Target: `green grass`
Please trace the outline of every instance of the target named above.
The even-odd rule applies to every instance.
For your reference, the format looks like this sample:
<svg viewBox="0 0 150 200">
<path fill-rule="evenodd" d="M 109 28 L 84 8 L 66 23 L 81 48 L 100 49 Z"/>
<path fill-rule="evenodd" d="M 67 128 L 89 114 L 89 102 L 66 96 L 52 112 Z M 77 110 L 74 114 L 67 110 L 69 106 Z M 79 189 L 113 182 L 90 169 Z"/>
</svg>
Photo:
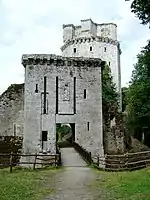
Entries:
<svg viewBox="0 0 150 200">
<path fill-rule="evenodd" d="M 118 173 L 112 172 L 96 172 L 98 177 L 94 185 L 96 188 L 102 190 L 101 199 L 112 200 L 150 200 L 150 168 L 146 168 L 148 169 L 137 170 L 139 171 L 125 172 L 116 172 Z M 103 195 L 106 198 L 102 198 Z"/>
<path fill-rule="evenodd" d="M 16 170 L 13 167 L 13 172 L 11 173 L 10 174 L 9 169 L 0 169 L 0 200 L 36 200 L 40 199 L 46 195 L 47 195 L 54 191 L 52 189 L 48 187 L 48 181 L 57 170 L 53 168 L 54 169 L 46 169 L 34 170 L 36 171 L 26 169 Z"/>
</svg>

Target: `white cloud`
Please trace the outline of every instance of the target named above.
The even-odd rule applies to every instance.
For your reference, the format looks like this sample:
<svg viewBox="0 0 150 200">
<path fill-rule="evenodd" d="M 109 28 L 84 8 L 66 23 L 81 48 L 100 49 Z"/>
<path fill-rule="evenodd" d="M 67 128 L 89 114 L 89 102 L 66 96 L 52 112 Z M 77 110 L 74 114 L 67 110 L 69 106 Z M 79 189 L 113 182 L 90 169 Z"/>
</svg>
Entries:
<svg viewBox="0 0 150 200">
<path fill-rule="evenodd" d="M 21 55 L 24 53 L 51 53 L 60 54 L 60 47 L 62 44 L 62 24 L 72 23 L 75 24 L 79 24 L 81 19 L 92 18 L 96 23 L 111 22 L 115 22 L 118 26 L 118 38 L 121 42 L 122 52 L 122 85 L 125 85 L 129 81 L 137 53 L 139 53 L 141 47 L 148 38 L 148 27 L 140 25 L 140 23 L 130 11 L 130 2 L 115 0 L 112 1 L 108 0 L 103 1 L 95 0 L 94 3 L 90 0 L 48 0 L 0 0 L 0 7 L 1 26 L 0 35 L 0 53 L 1 57 L 0 62 L 0 93 L 4 91 L 10 84 L 24 82 L 24 69 L 21 65 Z"/>
</svg>

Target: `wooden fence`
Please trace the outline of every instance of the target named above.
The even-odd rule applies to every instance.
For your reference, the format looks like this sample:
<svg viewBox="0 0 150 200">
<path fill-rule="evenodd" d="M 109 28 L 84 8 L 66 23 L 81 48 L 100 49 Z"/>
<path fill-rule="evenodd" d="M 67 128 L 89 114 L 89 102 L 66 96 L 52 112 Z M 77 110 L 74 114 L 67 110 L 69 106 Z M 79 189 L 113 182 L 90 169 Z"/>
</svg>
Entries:
<svg viewBox="0 0 150 200">
<path fill-rule="evenodd" d="M 78 144 L 74 142 L 73 141 L 73 146 L 75 149 L 82 157 L 88 164 L 92 164 L 93 162 L 91 154 L 92 153 L 87 151 L 87 150 L 83 148 Z"/>
<path fill-rule="evenodd" d="M 96 167 L 101 168 L 100 166 L 104 166 L 105 170 L 110 171 L 117 171 L 134 170 L 142 168 L 149 166 L 150 166 L 150 151 L 146 151 L 142 152 L 132 153 L 127 153 L 123 155 L 105 155 L 105 157 L 92 157 L 93 163 Z"/>
<path fill-rule="evenodd" d="M 143 168 L 149 166 L 150 166 L 150 151 L 139 152 L 135 153 L 127 153 L 123 155 L 105 155 L 105 157 L 92 157 L 90 152 L 89 152 L 83 148 L 78 144 L 74 142 L 73 145 L 76 150 L 84 159 L 87 163 L 92 164 L 99 169 L 104 169 L 108 171 L 118 171 L 133 170 Z M 15 166 L 25 165 L 25 164 L 29 165 L 30 164 L 33 168 L 34 171 L 36 167 L 36 165 L 45 166 L 43 165 L 53 166 L 57 166 L 61 165 L 61 155 L 60 153 L 52 155 L 42 154 L 16 154 L 12 153 L 10 154 L 0 154 L 0 167 L 10 167 L 10 172 L 12 172 L 12 168 Z M 28 159 L 32 161 L 29 161 L 23 162 L 22 160 L 20 163 L 20 157 L 29 157 L 33 159 Z"/>
<path fill-rule="evenodd" d="M 1 162 L 0 161 L 0 166 L 1 168 L 6 167 L 10 167 L 10 172 L 12 172 L 12 168 L 16 166 L 28 165 L 32 165 L 33 166 L 33 170 L 35 170 L 36 166 L 36 165 L 45 166 L 45 165 L 52 166 L 57 166 L 61 165 L 61 156 L 60 152 L 59 154 L 50 155 L 46 154 L 16 154 L 13 153 L 9 154 L 0 154 Z M 26 161 L 27 162 L 21 161 L 18 160 L 20 160 L 21 157 L 28 157 L 30 158 L 28 159 L 32 161 Z M 18 159 L 15 158 L 20 158 Z M 17 160 L 19 161 L 17 162 Z"/>
<path fill-rule="evenodd" d="M 129 170 L 127 171 L 143 168 L 149 166 L 150 166 L 150 151 L 139 152 L 135 153 L 127 153 L 123 155 L 107 155 L 107 154 L 103 157 L 97 156 L 95 157 L 91 156 L 91 152 L 89 152 L 78 144 L 74 142 L 73 141 L 73 145 L 75 149 L 83 158 L 88 164 L 93 164 L 96 168 L 101 169 L 103 169 L 107 171 L 122 171 Z"/>
</svg>

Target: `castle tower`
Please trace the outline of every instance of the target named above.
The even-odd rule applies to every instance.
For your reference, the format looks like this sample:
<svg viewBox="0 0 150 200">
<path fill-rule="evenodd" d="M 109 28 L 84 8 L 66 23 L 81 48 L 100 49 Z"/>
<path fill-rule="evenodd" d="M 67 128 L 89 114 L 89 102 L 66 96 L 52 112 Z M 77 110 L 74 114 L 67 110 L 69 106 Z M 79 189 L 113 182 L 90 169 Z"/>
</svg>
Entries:
<svg viewBox="0 0 150 200">
<path fill-rule="evenodd" d="M 99 58 L 106 61 L 106 62 L 110 67 L 112 74 L 114 83 L 116 84 L 116 89 L 120 96 L 119 99 L 120 111 L 122 107 L 121 88 L 121 80 L 120 59 L 121 51 L 119 42 L 117 40 L 117 25 L 112 23 L 97 24 L 95 23 L 90 19 L 85 19 L 87 20 L 81 20 L 81 25 L 79 26 L 74 26 L 73 24 L 63 25 L 63 41 L 64 45 L 61 47 L 62 55 L 66 57 L 84 57 Z"/>
<path fill-rule="evenodd" d="M 85 149 L 90 152 L 95 156 L 96 155 L 104 156 L 103 135 L 102 111 L 101 71 L 105 63 L 100 59 L 78 58 L 73 58 L 58 56 L 51 54 L 28 54 L 22 56 L 22 63 L 25 68 L 25 84 L 24 107 L 24 130 L 23 153 L 27 154 L 36 153 L 56 154 L 56 127 L 57 123 L 69 123 L 74 131 L 73 140 Z M 34 157 L 30 158 L 27 157 L 28 161 L 33 161 Z"/>
</svg>

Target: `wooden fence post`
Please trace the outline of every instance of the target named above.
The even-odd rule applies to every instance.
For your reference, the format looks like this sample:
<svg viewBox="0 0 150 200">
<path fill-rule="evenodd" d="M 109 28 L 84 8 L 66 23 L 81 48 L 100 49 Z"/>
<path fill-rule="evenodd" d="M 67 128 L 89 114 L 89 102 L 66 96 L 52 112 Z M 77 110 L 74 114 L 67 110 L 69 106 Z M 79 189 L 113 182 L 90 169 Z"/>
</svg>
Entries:
<svg viewBox="0 0 150 200">
<path fill-rule="evenodd" d="M 36 163 L 37 155 L 36 153 L 35 158 L 33 166 L 33 170 L 35 170 Z"/>
<path fill-rule="evenodd" d="M 125 155 L 125 168 L 129 169 L 128 168 L 128 151 Z"/>
<path fill-rule="evenodd" d="M 92 163 L 92 159 L 91 152 L 89 152 L 89 159 L 91 165 Z"/>
<path fill-rule="evenodd" d="M 10 172 L 12 172 L 13 159 L 13 153 L 11 151 L 10 158 Z"/>
<path fill-rule="evenodd" d="M 55 168 L 56 166 L 57 155 L 55 155 Z"/>
<path fill-rule="evenodd" d="M 97 165 L 99 168 L 99 155 L 97 158 Z"/>
<path fill-rule="evenodd" d="M 59 160 L 58 164 L 60 167 L 61 163 L 61 152 L 59 152 Z"/>
<path fill-rule="evenodd" d="M 106 153 L 105 155 L 105 169 L 109 168 L 108 167 L 107 162 L 108 164 L 108 157 Z"/>
</svg>

